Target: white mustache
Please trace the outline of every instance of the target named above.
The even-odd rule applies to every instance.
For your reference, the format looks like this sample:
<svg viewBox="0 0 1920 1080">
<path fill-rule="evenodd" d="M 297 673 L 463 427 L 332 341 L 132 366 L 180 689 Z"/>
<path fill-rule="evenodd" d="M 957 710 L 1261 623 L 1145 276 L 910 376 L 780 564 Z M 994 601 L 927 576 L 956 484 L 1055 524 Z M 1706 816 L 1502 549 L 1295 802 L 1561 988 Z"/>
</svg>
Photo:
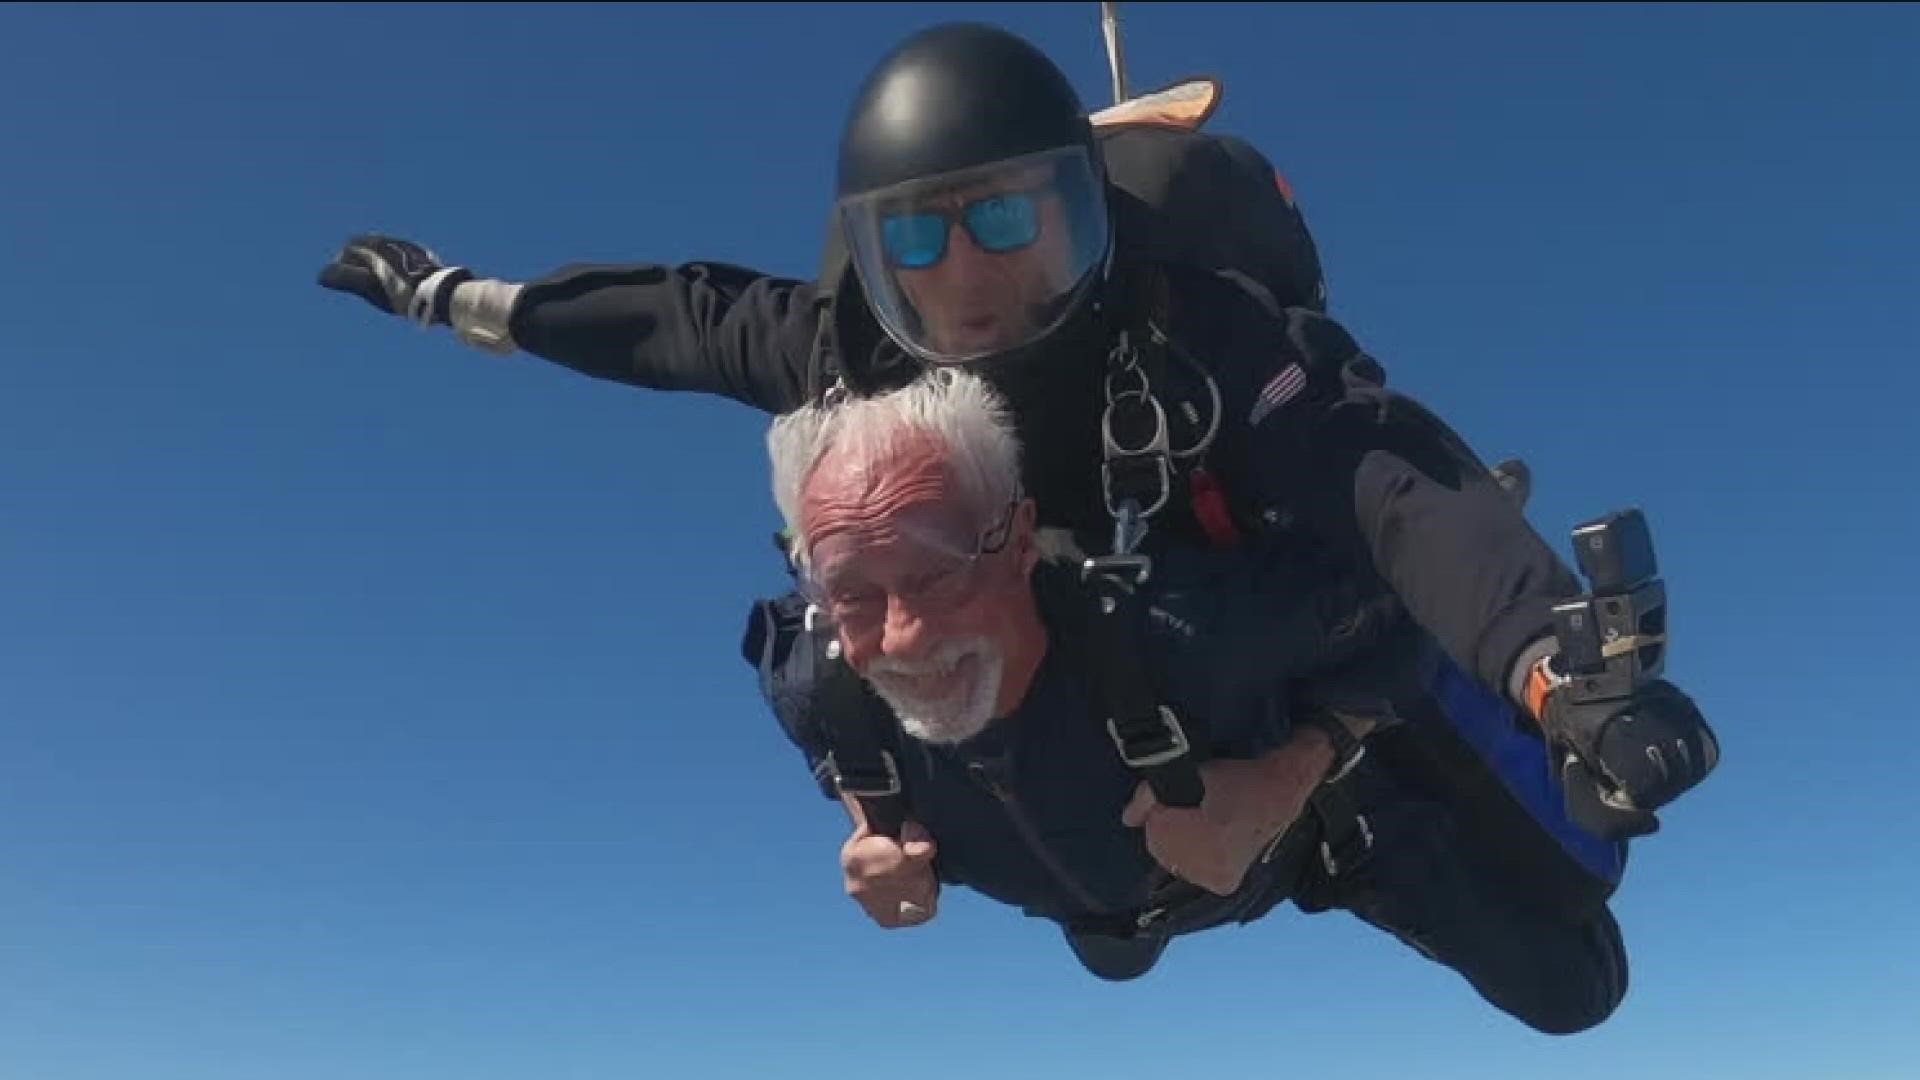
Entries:
<svg viewBox="0 0 1920 1080">
<path fill-rule="evenodd" d="M 945 642 L 936 649 L 931 656 L 920 660 L 912 660 L 884 657 L 875 660 L 869 667 L 869 678 L 917 678 L 951 674 L 962 659 L 985 648 L 985 643 L 977 638 Z"/>
<path fill-rule="evenodd" d="M 907 735 L 934 744 L 954 744 L 975 735 L 990 722 L 1000 676 L 1000 658 L 991 641 L 981 636 L 944 642 L 927 658 L 915 660 L 880 658 L 867 669 L 866 676 L 877 693 L 896 714 Z M 955 674 L 961 659 L 973 659 L 974 676 L 940 691 L 916 686 L 913 680 Z"/>
</svg>

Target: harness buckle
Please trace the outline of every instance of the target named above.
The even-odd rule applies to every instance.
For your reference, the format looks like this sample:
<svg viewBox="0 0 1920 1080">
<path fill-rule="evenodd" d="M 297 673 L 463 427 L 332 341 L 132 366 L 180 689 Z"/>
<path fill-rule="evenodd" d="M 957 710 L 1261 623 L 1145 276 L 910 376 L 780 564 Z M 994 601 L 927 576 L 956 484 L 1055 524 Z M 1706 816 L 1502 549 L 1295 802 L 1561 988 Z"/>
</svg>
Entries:
<svg viewBox="0 0 1920 1080">
<path fill-rule="evenodd" d="M 1180 721 L 1167 705 L 1156 705 L 1158 724 L 1137 725 L 1130 722 L 1128 732 L 1122 733 L 1119 719 L 1109 719 L 1106 726 L 1109 734 L 1124 762 L 1135 770 L 1151 769 L 1186 756 L 1191 751 L 1188 738 Z"/>
<path fill-rule="evenodd" d="M 1328 840 L 1324 839 L 1319 844 L 1321 859 L 1329 877 L 1336 878 L 1340 875 L 1343 864 L 1349 867 L 1355 865 L 1371 851 L 1374 845 L 1374 836 L 1367 816 L 1362 813 L 1356 813 L 1353 819 L 1360 842 L 1358 852 L 1352 852 L 1346 860 L 1336 857 Z M 1343 843 L 1343 849 L 1352 845 Z"/>
<path fill-rule="evenodd" d="M 1164 406 L 1145 384 L 1144 373 L 1140 373 L 1141 387 L 1115 393 L 1109 375 L 1108 400 L 1101 419 L 1103 452 L 1102 479 L 1104 501 L 1110 514 L 1118 518 L 1122 512 L 1119 504 L 1134 502 L 1136 517 L 1147 519 L 1164 507 L 1171 498 L 1173 488 L 1169 426 Z M 1138 403 L 1151 421 L 1143 436 L 1124 445 L 1115 432 L 1116 416 L 1124 406 Z M 1139 425 L 1122 423 L 1130 437 L 1139 435 Z"/>
<path fill-rule="evenodd" d="M 1097 575 L 1112 577 L 1121 576 L 1117 571 L 1131 577 L 1131 584 L 1136 586 L 1145 583 L 1150 575 L 1153 561 L 1149 555 L 1129 553 L 1087 557 L 1082 564 L 1083 581 Z M 1112 599 L 1108 597 L 1103 599 L 1103 614 L 1111 614 Z"/>
<path fill-rule="evenodd" d="M 1151 482 L 1150 498 L 1142 499 L 1128 491 L 1120 491 L 1118 498 L 1121 503 L 1133 505 L 1135 516 L 1144 519 L 1163 509 L 1171 499 L 1173 481 L 1171 459 L 1167 453 L 1114 456 L 1103 462 L 1101 468 L 1104 504 L 1110 515 L 1118 518 L 1123 508 L 1116 504 L 1116 477 L 1121 487 L 1132 487 L 1134 482 L 1144 479 Z"/>
<path fill-rule="evenodd" d="M 843 793 L 857 797 L 878 798 L 901 794 L 902 788 L 898 767 L 892 752 L 881 749 L 878 756 L 885 775 L 855 770 L 849 773 L 841 764 L 835 752 L 829 752 L 825 764 L 836 785 Z"/>
</svg>

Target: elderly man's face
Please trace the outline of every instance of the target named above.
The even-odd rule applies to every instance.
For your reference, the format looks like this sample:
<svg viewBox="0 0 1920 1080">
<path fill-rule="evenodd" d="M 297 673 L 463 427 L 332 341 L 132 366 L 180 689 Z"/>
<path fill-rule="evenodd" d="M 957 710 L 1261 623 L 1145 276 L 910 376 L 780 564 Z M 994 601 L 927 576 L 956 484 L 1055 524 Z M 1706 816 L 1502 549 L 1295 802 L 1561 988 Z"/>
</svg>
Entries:
<svg viewBox="0 0 1920 1080">
<path fill-rule="evenodd" d="M 803 490 L 801 513 L 811 542 L 809 562 L 813 591 L 837 622 L 847 660 L 895 710 L 910 733 L 929 741 L 952 742 L 967 738 L 1014 709 L 1025 694 L 1045 645 L 1029 577 L 1036 560 L 1031 502 L 987 508 L 966 505 L 941 454 L 932 440 L 914 440 L 875 471 L 856 470 L 829 451 Z"/>
</svg>

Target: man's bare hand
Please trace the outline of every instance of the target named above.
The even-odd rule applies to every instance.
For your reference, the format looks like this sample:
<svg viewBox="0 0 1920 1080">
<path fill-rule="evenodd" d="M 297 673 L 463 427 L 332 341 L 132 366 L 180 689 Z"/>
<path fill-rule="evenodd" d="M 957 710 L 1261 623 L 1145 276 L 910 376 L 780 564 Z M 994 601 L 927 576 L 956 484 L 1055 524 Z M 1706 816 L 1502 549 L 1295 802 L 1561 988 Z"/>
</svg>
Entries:
<svg viewBox="0 0 1920 1080">
<path fill-rule="evenodd" d="M 1199 808 L 1169 808 L 1158 803 L 1150 786 L 1141 782 L 1121 817 L 1124 825 L 1144 828 L 1148 851 L 1168 872 L 1220 896 L 1228 895 L 1238 889 L 1256 858 L 1300 816 L 1333 757 L 1325 734 L 1302 728 L 1288 742 L 1257 761 L 1214 759 L 1199 766 L 1207 791 Z"/>
<path fill-rule="evenodd" d="M 939 884 L 932 868 L 936 847 L 929 833 L 916 821 L 905 822 L 900 841 L 870 831 L 861 822 L 842 848 L 841 860 L 847 892 L 878 925 L 890 929 L 917 926 L 932 920 L 937 911 Z"/>
</svg>

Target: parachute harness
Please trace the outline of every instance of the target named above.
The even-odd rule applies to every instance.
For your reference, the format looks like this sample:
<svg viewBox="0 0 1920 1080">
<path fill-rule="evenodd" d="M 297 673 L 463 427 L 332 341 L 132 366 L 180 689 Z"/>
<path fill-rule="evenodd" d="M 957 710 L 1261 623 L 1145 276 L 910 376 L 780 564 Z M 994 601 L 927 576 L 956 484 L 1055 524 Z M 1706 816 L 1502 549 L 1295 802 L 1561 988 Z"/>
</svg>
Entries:
<svg viewBox="0 0 1920 1080">
<path fill-rule="evenodd" d="M 1204 432 L 1191 447 L 1173 448 L 1166 410 L 1153 388 L 1130 331 L 1122 328 L 1110 353 L 1104 383 L 1105 406 L 1101 420 L 1102 449 L 1101 481 L 1104 505 L 1115 522 L 1110 558 L 1136 571 L 1136 584 L 1147 580 L 1152 560 L 1138 551 L 1149 530 L 1149 520 L 1166 506 L 1173 494 L 1176 462 L 1192 461 L 1191 474 L 1205 486 L 1209 481 L 1199 463 L 1218 435 L 1223 410 L 1220 390 L 1211 373 L 1150 318 L 1145 331 L 1155 345 L 1178 358 L 1202 380 L 1209 397 L 1209 414 Z M 1197 422 L 1192 404 L 1182 404 L 1189 421 Z"/>
<path fill-rule="evenodd" d="M 1137 590 L 1152 574 L 1152 557 L 1141 549 L 1153 516 L 1165 508 L 1174 494 L 1176 461 L 1200 456 L 1211 446 L 1219 428 L 1219 391 L 1209 372 L 1195 364 L 1213 399 L 1212 414 L 1204 435 L 1189 448 L 1174 449 L 1166 409 L 1157 395 L 1130 330 L 1121 329 L 1109 354 L 1103 388 L 1101 484 L 1104 505 L 1114 520 L 1111 552 L 1083 559 L 1081 577 L 1090 586 L 1088 634 L 1094 676 L 1108 718 L 1106 728 L 1123 761 L 1151 786 L 1160 804 L 1172 807 L 1199 807 L 1205 794 L 1187 724 L 1160 696 L 1149 675 Z M 1146 331 L 1156 345 L 1171 346 L 1171 339 L 1149 319 Z"/>
</svg>

